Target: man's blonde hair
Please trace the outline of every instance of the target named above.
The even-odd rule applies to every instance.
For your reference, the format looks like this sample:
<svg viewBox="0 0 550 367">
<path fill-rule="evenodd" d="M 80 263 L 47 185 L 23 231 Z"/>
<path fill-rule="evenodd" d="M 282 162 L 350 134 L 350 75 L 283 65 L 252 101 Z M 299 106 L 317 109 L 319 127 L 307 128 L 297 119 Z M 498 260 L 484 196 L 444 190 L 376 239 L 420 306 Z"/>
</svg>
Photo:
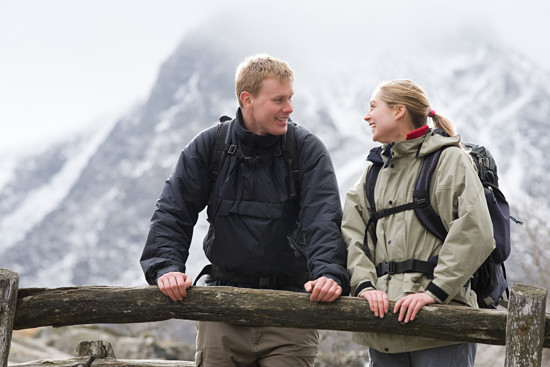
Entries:
<svg viewBox="0 0 550 367">
<path fill-rule="evenodd" d="M 263 81 L 268 78 L 273 77 L 282 82 L 290 81 L 294 81 L 294 75 L 289 65 L 285 62 L 265 54 L 258 54 L 246 58 L 238 67 L 236 72 L 235 83 L 236 94 L 239 104 L 242 109 L 243 105 L 240 96 L 244 90 L 254 96 L 258 95 L 262 86 Z"/>
</svg>

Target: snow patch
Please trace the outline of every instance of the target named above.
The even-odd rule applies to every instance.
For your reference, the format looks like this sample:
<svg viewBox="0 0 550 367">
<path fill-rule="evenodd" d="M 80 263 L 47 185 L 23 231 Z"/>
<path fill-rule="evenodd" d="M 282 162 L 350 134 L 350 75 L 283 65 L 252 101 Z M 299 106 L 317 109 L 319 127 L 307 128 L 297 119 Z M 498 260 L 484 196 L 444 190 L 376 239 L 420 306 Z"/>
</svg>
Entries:
<svg viewBox="0 0 550 367">
<path fill-rule="evenodd" d="M 115 124 L 108 124 L 100 130 L 87 142 L 86 146 L 68 161 L 60 172 L 53 177 L 48 183 L 28 193 L 24 201 L 17 207 L 16 207 L 11 215 L 3 218 L 0 222 L 0 232 L 3 236 L 0 246 L 0 252 L 8 248 L 24 238 L 30 229 L 42 221 L 44 217 L 57 208 L 61 202 L 70 191 L 90 159 L 112 129 Z"/>
</svg>

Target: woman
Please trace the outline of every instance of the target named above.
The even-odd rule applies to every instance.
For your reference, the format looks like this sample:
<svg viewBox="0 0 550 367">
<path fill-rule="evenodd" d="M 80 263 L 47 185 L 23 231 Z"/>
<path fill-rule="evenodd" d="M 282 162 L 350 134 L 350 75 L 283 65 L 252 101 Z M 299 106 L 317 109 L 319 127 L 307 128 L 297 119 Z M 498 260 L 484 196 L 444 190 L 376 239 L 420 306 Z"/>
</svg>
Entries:
<svg viewBox="0 0 550 367">
<path fill-rule="evenodd" d="M 352 294 L 365 299 L 376 317 L 383 317 L 389 310 L 389 301 L 396 302 L 393 312 L 398 314 L 398 320 L 406 323 L 413 320 L 424 305 L 436 303 L 465 305 L 477 308 L 476 296 L 469 288 L 469 278 L 493 250 L 494 244 L 491 221 L 484 196 L 483 189 L 467 153 L 460 148 L 460 137 L 455 134 L 452 124 L 448 119 L 432 110 L 425 92 L 411 80 L 395 80 L 378 85 L 370 101 L 370 108 L 365 118 L 371 129 L 374 141 L 381 143 L 381 147 L 372 151 L 368 160 L 382 163 L 374 191 L 374 208 L 370 207 L 365 193 L 366 177 L 373 164 L 368 166 L 358 183 L 347 193 L 342 228 L 348 251 L 348 268 L 351 274 Z M 448 342 L 443 340 L 381 333 L 372 333 L 355 333 L 354 340 L 369 347 L 372 366 L 473 366 L 477 344 Z M 412 210 L 407 210 L 383 217 L 367 225 L 373 211 L 387 209 L 412 202 L 414 187 L 424 156 L 444 147 L 431 181 L 429 197 L 432 206 L 441 219 L 447 232 L 445 239 L 440 240 L 423 227 Z M 406 269 L 402 272 L 389 270 L 389 262 L 403 263 L 411 259 L 433 263 L 433 274 L 416 269 Z M 432 119 L 436 128 L 443 130 L 444 134 L 437 133 L 427 125 L 428 118 Z"/>
</svg>

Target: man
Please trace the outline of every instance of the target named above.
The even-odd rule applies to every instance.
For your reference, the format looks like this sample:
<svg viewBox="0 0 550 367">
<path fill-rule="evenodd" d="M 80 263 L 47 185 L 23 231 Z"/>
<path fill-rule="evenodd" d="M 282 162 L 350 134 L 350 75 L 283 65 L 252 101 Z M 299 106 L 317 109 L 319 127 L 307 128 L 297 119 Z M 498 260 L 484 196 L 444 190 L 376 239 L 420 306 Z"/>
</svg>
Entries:
<svg viewBox="0 0 550 367">
<path fill-rule="evenodd" d="M 346 248 L 340 233 L 341 207 L 337 183 L 331 160 L 325 147 L 317 137 L 291 122 L 293 87 L 293 73 L 287 63 L 266 55 L 257 55 L 247 59 L 238 67 L 236 75 L 236 95 L 240 106 L 227 134 L 228 147 L 214 185 L 211 181 L 211 167 L 218 126 L 207 129 L 194 138 L 183 151 L 173 172 L 166 182 L 152 218 L 150 231 L 141 260 L 147 281 L 158 286 L 161 291 L 175 301 L 183 299 L 193 280 L 184 272 L 192 234 L 199 212 L 208 204 L 209 231 L 204 241 L 204 252 L 213 265 L 207 284 L 311 292 L 310 299 L 316 302 L 331 302 L 349 293 L 349 274 L 346 268 Z M 198 366 L 313 366 L 318 347 L 318 331 L 286 328 L 237 326 L 218 322 L 198 322 L 196 362 Z M 292 143 L 296 144 L 295 158 L 298 162 L 298 180 L 294 178 L 284 153 Z M 291 127 L 294 133 L 292 140 L 286 133 Z M 290 188 L 293 184 L 297 195 L 293 196 Z"/>
</svg>

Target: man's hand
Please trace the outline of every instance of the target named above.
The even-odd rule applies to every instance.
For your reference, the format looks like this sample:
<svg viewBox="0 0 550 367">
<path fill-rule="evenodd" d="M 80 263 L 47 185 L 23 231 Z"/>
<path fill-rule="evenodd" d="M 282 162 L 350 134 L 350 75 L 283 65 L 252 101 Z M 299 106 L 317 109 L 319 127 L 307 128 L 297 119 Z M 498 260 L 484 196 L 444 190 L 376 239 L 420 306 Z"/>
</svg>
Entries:
<svg viewBox="0 0 550 367">
<path fill-rule="evenodd" d="M 315 280 L 305 283 L 304 287 L 307 292 L 311 292 L 310 300 L 317 302 L 331 302 L 336 300 L 342 293 L 342 289 L 340 285 L 335 281 L 333 279 L 323 276 Z"/>
<path fill-rule="evenodd" d="M 374 290 L 367 290 L 360 293 L 360 296 L 368 301 L 371 311 L 373 311 L 375 317 L 383 318 L 385 314 L 389 311 L 389 301 L 388 297 L 386 293 L 382 291 L 372 289 Z"/>
<path fill-rule="evenodd" d="M 162 293 L 168 296 L 175 301 L 181 301 L 186 295 L 186 290 L 192 286 L 192 278 L 183 273 L 179 272 L 171 272 L 164 274 L 158 278 L 157 283 L 159 288 Z"/>
<path fill-rule="evenodd" d="M 404 322 L 406 323 L 414 320 L 417 314 L 424 305 L 436 303 L 436 300 L 426 293 L 418 293 L 414 294 L 411 294 L 401 298 L 396 302 L 393 312 L 397 313 L 401 307 L 399 314 L 398 321 L 402 321 L 405 316 Z"/>
</svg>

